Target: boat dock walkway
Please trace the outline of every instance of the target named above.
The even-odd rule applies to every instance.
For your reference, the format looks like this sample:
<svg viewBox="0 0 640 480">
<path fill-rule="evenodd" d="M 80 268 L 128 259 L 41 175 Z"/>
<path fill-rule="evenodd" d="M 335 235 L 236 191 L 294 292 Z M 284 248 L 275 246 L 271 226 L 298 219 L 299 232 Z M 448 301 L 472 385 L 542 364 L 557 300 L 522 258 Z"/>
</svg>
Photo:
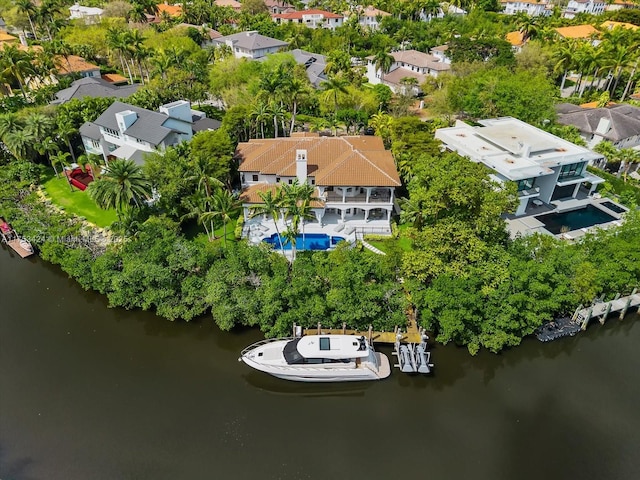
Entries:
<svg viewBox="0 0 640 480">
<path fill-rule="evenodd" d="M 636 287 L 630 295 L 622 297 L 618 294 L 612 301 L 601 301 L 595 302 L 592 306 L 584 308 L 581 306 L 577 309 L 572 318 L 573 321 L 581 325 L 581 330 L 586 330 L 588 324 L 592 318 L 597 318 L 602 325 L 611 313 L 620 312 L 619 319 L 623 319 L 629 309 L 640 306 L 640 294 Z"/>
<path fill-rule="evenodd" d="M 34 254 L 33 248 L 29 242 L 20 238 L 14 229 L 0 216 L 0 239 L 10 247 L 22 258 L 28 257 Z"/>
<path fill-rule="evenodd" d="M 393 331 L 389 332 L 381 332 L 373 331 L 371 326 L 367 331 L 348 329 L 344 323 L 343 328 L 339 329 L 322 328 L 319 322 L 316 328 L 311 328 L 301 329 L 298 333 L 304 335 L 327 335 L 331 334 L 342 335 L 350 335 L 363 336 L 373 343 L 395 344 L 397 341 L 417 344 L 423 341 L 424 332 L 418 327 L 414 309 L 407 314 L 408 320 L 405 329 L 397 328 Z M 294 337 L 296 334 L 296 328 L 302 328 L 294 326 Z"/>
</svg>

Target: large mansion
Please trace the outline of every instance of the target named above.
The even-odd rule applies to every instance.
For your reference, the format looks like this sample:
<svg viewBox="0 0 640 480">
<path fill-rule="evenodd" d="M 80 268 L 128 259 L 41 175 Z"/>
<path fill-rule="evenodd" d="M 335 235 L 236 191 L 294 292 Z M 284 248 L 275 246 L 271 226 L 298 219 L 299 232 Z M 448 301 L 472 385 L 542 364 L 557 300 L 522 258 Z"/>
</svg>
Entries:
<svg viewBox="0 0 640 480">
<path fill-rule="evenodd" d="M 243 190 L 242 197 L 245 219 L 249 218 L 251 206 L 262 203 L 259 193 L 275 189 L 277 185 L 308 182 L 316 187 L 316 197 L 321 200 L 314 204 L 313 212 L 319 225 L 336 224 L 336 231 L 345 230 L 390 234 L 391 215 L 394 207 L 395 189 L 401 184 L 391 152 L 385 150 L 381 138 L 373 136 L 322 137 L 312 133 L 295 133 L 292 137 L 269 139 L 255 139 L 239 144 L 236 151 Z"/>
</svg>

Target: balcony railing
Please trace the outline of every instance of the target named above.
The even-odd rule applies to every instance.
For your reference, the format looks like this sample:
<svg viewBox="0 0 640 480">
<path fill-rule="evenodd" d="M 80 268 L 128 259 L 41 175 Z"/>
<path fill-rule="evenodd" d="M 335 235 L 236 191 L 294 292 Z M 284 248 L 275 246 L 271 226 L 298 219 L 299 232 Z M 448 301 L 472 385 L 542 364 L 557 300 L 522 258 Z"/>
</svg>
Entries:
<svg viewBox="0 0 640 480">
<path fill-rule="evenodd" d="M 369 198 L 369 203 L 389 203 L 391 200 L 391 196 L 388 194 L 378 194 L 372 193 Z M 367 203 L 367 198 L 366 194 L 359 194 L 354 196 L 348 196 L 344 197 L 344 203 Z M 343 196 L 332 192 L 325 192 L 325 202 L 343 203 Z"/>
</svg>

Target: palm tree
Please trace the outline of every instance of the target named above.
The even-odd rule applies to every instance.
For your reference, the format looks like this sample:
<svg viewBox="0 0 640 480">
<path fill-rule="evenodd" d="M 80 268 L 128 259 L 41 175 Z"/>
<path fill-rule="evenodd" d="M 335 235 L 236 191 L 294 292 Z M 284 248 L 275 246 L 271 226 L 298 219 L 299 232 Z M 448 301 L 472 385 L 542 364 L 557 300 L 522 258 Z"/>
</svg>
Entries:
<svg viewBox="0 0 640 480">
<path fill-rule="evenodd" d="M 71 143 L 71 139 L 73 135 L 77 132 L 77 130 L 70 121 L 60 121 L 57 126 L 56 132 L 59 138 L 65 141 L 74 162 L 76 162 L 75 154 Z"/>
<path fill-rule="evenodd" d="M 269 114 L 273 117 L 274 129 L 274 138 L 278 138 L 278 120 L 282 121 L 286 116 L 286 112 L 282 104 L 275 101 L 271 101 L 268 106 L 268 110 Z"/>
<path fill-rule="evenodd" d="M 291 136 L 294 130 L 298 104 L 300 97 L 308 92 L 307 85 L 302 81 L 294 77 L 293 77 L 286 83 L 285 87 L 284 92 L 286 96 L 292 103 L 292 107 L 290 128 L 289 135 Z"/>
<path fill-rule="evenodd" d="M 331 99 L 334 101 L 334 117 L 338 110 L 338 97 L 340 93 L 344 94 L 348 93 L 346 88 L 348 84 L 348 81 L 340 76 L 330 76 L 327 80 L 321 83 L 320 88 L 322 91 L 321 95 L 324 102 Z"/>
<path fill-rule="evenodd" d="M 27 117 L 25 123 L 25 129 L 33 135 L 36 143 L 40 143 L 52 134 L 55 125 L 52 118 L 39 112 L 35 112 Z"/>
<path fill-rule="evenodd" d="M 4 140 L 6 135 L 20 129 L 23 129 L 24 127 L 17 114 L 12 112 L 0 115 L 0 140 Z"/>
<path fill-rule="evenodd" d="M 56 175 L 58 178 L 58 170 L 56 169 L 56 165 L 60 166 L 62 170 L 63 168 L 68 165 L 68 157 L 70 156 L 68 152 L 57 151 L 54 155 L 50 155 L 49 159 Z M 69 184 L 71 191 L 74 190 L 69 182 Z"/>
<path fill-rule="evenodd" d="M 381 50 L 376 53 L 374 60 L 374 64 L 375 68 L 381 72 L 381 78 L 390 71 L 391 68 L 395 61 L 395 58 L 389 54 L 388 50 Z"/>
<path fill-rule="evenodd" d="M 116 159 L 112 161 L 107 165 L 106 170 L 102 177 L 89 184 L 87 191 L 90 197 L 96 202 L 99 207 L 104 209 L 115 208 L 119 217 L 124 210 L 130 208 L 132 202 L 139 208 L 144 200 L 150 197 L 151 193 L 151 185 L 149 181 L 143 173 L 141 167 L 131 160 Z"/>
<path fill-rule="evenodd" d="M 263 203 L 255 206 L 251 208 L 252 211 L 251 216 L 252 218 L 260 215 L 269 216 L 273 219 L 280 247 L 283 255 L 284 255 L 284 248 L 281 235 L 278 227 L 278 223 L 283 206 L 283 191 L 280 187 L 275 190 L 275 196 L 273 190 L 269 190 L 265 192 L 257 192 Z"/>
<path fill-rule="evenodd" d="M 203 213 L 203 220 L 218 218 L 222 220 L 223 226 L 224 245 L 226 246 L 226 240 L 227 234 L 226 225 L 233 217 L 237 216 L 240 208 L 240 204 L 236 196 L 224 189 L 219 188 L 212 197 L 210 203 L 210 211 Z"/>
<path fill-rule="evenodd" d="M 210 211 L 210 197 L 208 197 L 200 190 L 183 200 L 183 206 L 187 209 L 187 213 L 181 217 L 181 220 L 192 218 L 196 218 L 199 225 L 203 225 L 209 242 L 215 240 L 215 231 L 214 218 L 210 216 L 205 218 L 205 214 Z"/>
<path fill-rule="evenodd" d="M 26 84 L 25 78 L 36 73 L 32 63 L 32 55 L 25 51 L 20 50 L 17 46 L 11 45 L 5 45 L 0 52 L 0 76 L 17 81 L 22 92 L 24 98 L 27 99 L 25 90 Z"/>
<path fill-rule="evenodd" d="M 33 146 L 35 138 L 30 132 L 25 129 L 13 131 L 7 134 L 3 137 L 3 142 L 16 159 L 21 160 L 30 160 L 30 155 L 33 150 Z"/>
<path fill-rule="evenodd" d="M 34 39 L 38 39 L 36 30 L 33 22 L 32 15 L 36 14 L 38 8 L 29 0 L 15 0 L 15 4 L 18 10 L 19 11 L 27 15 L 31 30 L 34 36 Z"/>
<path fill-rule="evenodd" d="M 55 140 L 50 136 L 48 136 L 36 144 L 35 148 L 37 152 L 41 155 L 45 155 L 51 164 L 54 170 L 56 177 L 58 177 L 58 173 L 55 167 L 51 161 L 51 154 L 60 150 Z"/>
<path fill-rule="evenodd" d="M 191 171 L 191 175 L 186 180 L 192 182 L 197 182 L 198 189 L 203 192 L 206 197 L 210 198 L 213 194 L 215 188 L 221 187 L 225 184 L 213 175 L 213 170 L 214 166 L 208 162 L 208 159 L 203 156 L 198 155 L 191 163 L 192 170 Z"/>
<path fill-rule="evenodd" d="M 254 107 L 251 115 L 255 120 L 260 127 L 261 136 L 264 140 L 265 136 L 264 128 L 265 122 L 271 118 L 271 115 L 267 106 L 264 102 L 258 102 Z"/>
<path fill-rule="evenodd" d="M 576 44 L 574 41 L 565 41 L 560 43 L 554 52 L 553 57 L 556 62 L 554 68 L 555 72 L 563 74 L 560 90 L 563 90 L 569 70 L 573 67 L 574 63 L 573 54 L 575 50 Z"/>
<path fill-rule="evenodd" d="M 315 191 L 315 187 L 307 183 L 300 184 L 296 179 L 292 184 L 286 184 L 282 185 L 283 194 L 283 202 L 282 204 L 285 208 L 285 218 L 289 218 L 289 224 L 284 234 L 286 240 L 290 242 L 292 249 L 292 262 L 296 260 L 296 246 L 297 236 L 300 231 L 300 222 L 304 226 L 304 220 L 314 218 L 311 207 L 311 202 L 320 200 L 314 196 Z"/>
</svg>

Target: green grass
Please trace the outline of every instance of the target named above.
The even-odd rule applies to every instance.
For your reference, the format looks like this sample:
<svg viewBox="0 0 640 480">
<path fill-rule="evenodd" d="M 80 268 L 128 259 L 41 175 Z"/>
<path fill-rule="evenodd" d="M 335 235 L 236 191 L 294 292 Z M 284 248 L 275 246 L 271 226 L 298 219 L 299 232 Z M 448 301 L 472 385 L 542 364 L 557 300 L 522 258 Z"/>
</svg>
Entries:
<svg viewBox="0 0 640 480">
<path fill-rule="evenodd" d="M 58 178 L 51 174 L 42 184 L 47 197 L 57 206 L 63 208 L 66 212 L 74 214 L 80 217 L 84 217 L 88 221 L 100 227 L 106 227 L 111 225 L 117 218 L 115 209 L 104 210 L 100 209 L 88 196 L 86 192 L 74 188 L 72 189 L 67 181 L 62 175 Z"/>
<path fill-rule="evenodd" d="M 391 238 L 383 240 L 365 240 L 370 244 L 382 251 L 388 254 L 394 246 L 397 246 L 403 252 L 408 252 L 412 250 L 412 243 L 410 239 L 402 236 L 397 238 Z"/>
<path fill-rule="evenodd" d="M 211 242 L 208 239 L 203 227 L 195 222 L 189 222 L 183 230 L 187 238 L 192 238 L 194 241 L 203 245 L 224 245 L 224 240 L 223 236 L 224 230 L 222 223 L 215 231 L 216 239 Z M 226 236 L 227 244 L 234 243 L 237 241 L 235 237 L 235 229 L 237 221 L 235 219 L 228 222 L 226 228 L 227 229 Z"/>
</svg>

